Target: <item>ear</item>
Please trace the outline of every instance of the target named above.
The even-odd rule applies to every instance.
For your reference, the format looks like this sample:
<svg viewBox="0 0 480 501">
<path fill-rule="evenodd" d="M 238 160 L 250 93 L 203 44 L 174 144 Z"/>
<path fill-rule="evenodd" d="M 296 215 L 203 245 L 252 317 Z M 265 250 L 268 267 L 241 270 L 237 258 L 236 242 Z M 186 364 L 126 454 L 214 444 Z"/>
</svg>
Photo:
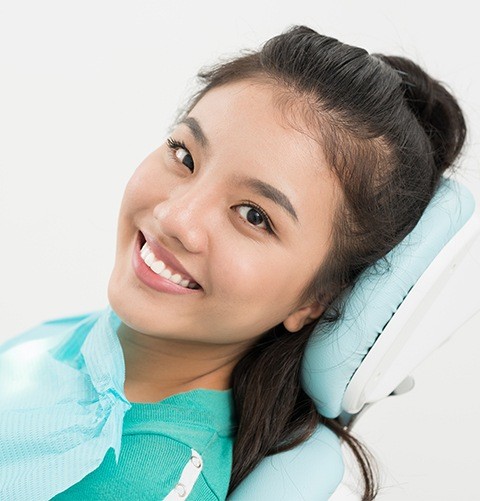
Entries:
<svg viewBox="0 0 480 501">
<path fill-rule="evenodd" d="M 315 301 L 305 306 L 299 308 L 290 314 L 283 322 L 286 329 L 291 332 L 296 332 L 302 328 L 305 325 L 320 317 L 325 310 L 325 306 Z"/>
</svg>

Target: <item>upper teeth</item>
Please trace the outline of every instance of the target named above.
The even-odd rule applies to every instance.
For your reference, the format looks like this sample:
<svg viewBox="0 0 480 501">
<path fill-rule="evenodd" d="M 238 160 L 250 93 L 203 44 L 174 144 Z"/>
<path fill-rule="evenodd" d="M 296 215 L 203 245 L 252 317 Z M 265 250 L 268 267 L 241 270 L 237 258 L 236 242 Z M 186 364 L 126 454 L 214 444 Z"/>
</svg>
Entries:
<svg viewBox="0 0 480 501">
<path fill-rule="evenodd" d="M 184 287 L 193 288 L 199 288 L 198 284 L 195 282 L 185 278 L 176 272 L 168 268 L 164 262 L 156 258 L 152 251 L 146 242 L 141 249 L 141 256 L 145 263 L 157 274 L 175 283 Z"/>
</svg>

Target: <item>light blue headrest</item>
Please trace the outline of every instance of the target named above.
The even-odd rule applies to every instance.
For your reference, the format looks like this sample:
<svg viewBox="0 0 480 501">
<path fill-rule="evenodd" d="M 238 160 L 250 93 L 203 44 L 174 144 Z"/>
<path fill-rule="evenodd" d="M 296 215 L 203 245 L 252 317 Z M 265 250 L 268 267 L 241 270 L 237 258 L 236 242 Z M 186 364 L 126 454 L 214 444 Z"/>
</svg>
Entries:
<svg viewBox="0 0 480 501">
<path fill-rule="evenodd" d="M 330 429 L 320 424 L 314 434 L 306 441 L 292 449 L 265 457 L 227 499 L 227 501 L 316 501 L 329 499 L 337 488 L 344 474 L 344 466 L 339 439 Z"/>
<path fill-rule="evenodd" d="M 438 190 L 416 226 L 408 236 L 387 255 L 388 267 L 371 267 L 363 273 L 354 287 L 343 300 L 342 317 L 333 324 L 319 325 L 313 333 L 305 352 L 302 370 L 302 383 L 306 392 L 314 401 L 318 410 L 323 416 L 333 418 L 338 416 L 342 410 L 341 406 L 346 387 L 365 356 L 410 290 L 439 252 L 472 215 L 475 205 L 474 198 L 466 188 L 451 179 L 443 179 Z"/>
</svg>

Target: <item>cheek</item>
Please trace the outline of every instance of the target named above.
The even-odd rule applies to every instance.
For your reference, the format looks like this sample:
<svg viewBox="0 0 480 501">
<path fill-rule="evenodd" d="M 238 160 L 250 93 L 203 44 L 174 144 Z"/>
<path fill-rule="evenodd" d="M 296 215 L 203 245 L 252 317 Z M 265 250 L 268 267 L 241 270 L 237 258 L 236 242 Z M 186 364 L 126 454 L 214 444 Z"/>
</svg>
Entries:
<svg viewBox="0 0 480 501">
<path fill-rule="evenodd" d="M 161 187 L 162 185 L 156 177 L 154 169 L 146 163 L 142 163 L 135 171 L 126 185 L 122 201 L 122 212 L 126 215 L 130 215 L 143 207 L 151 206 L 156 200 L 160 200 L 161 194 Z"/>
<path fill-rule="evenodd" d="M 215 283 L 221 286 L 216 288 L 217 297 L 221 299 L 216 304 L 218 308 L 215 312 L 216 323 L 219 323 L 233 335 L 246 340 L 260 335 L 286 319 L 297 302 L 299 293 L 298 278 L 292 268 L 286 269 L 286 259 L 262 259 L 249 260 L 244 256 L 240 259 L 230 259 L 228 267 L 216 269 L 215 278 Z"/>
<path fill-rule="evenodd" d="M 289 290 L 294 288 L 296 273 L 293 269 L 288 268 L 288 263 L 292 261 L 291 258 L 282 253 L 278 254 L 268 251 L 266 247 L 261 253 L 253 252 L 248 245 L 244 249 L 237 247 L 236 249 L 228 248 L 224 251 L 224 258 L 215 261 L 220 262 L 222 266 L 212 266 L 215 282 L 220 285 L 218 290 L 224 298 L 228 298 L 236 304 L 263 305 L 278 301 L 284 302 Z"/>
</svg>

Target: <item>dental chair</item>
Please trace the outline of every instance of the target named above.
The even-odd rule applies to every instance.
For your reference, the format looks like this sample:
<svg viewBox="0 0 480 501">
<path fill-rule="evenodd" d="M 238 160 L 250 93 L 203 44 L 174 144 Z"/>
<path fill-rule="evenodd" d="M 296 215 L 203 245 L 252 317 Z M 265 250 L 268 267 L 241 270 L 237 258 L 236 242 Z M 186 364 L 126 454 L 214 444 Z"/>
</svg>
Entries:
<svg viewBox="0 0 480 501">
<path fill-rule="evenodd" d="M 470 293 L 474 284 L 480 283 L 480 255 L 473 255 L 472 246 L 480 234 L 480 212 L 470 191 L 452 179 L 443 178 L 438 190 L 416 226 L 408 236 L 386 256 L 386 260 L 365 271 L 355 285 L 340 301 L 342 316 L 338 322 L 317 327 L 312 336 L 304 357 L 302 371 L 303 387 L 315 403 L 319 413 L 328 418 L 338 418 L 341 424 L 351 426 L 367 407 L 388 396 L 403 393 L 413 388 L 412 371 L 480 309 L 480 298 Z M 291 450 L 265 458 L 229 497 L 227 501 L 317 501 L 330 499 L 342 480 L 345 470 L 340 441 L 334 433 L 320 424 L 313 436 L 306 442 Z"/>
</svg>

